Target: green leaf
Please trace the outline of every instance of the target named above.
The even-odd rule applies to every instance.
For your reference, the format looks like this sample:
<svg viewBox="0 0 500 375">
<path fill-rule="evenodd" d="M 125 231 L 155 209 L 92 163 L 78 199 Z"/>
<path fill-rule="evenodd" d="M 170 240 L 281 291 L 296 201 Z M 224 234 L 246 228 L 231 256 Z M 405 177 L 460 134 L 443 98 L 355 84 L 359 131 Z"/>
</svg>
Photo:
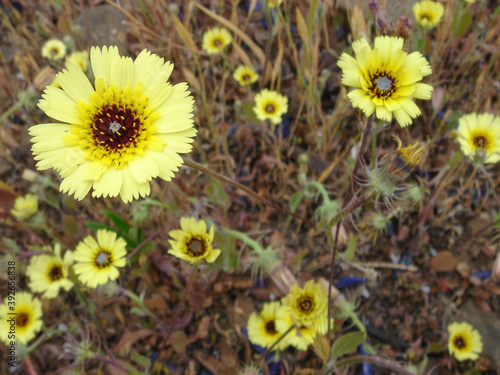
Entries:
<svg viewBox="0 0 500 375">
<path fill-rule="evenodd" d="M 357 244 L 357 237 L 355 236 L 351 238 L 347 249 L 346 250 L 342 255 L 343 258 L 350 261 L 354 259 L 356 246 Z"/>
<path fill-rule="evenodd" d="M 116 227 L 122 234 L 126 235 L 129 231 L 130 226 L 128 224 L 124 219 L 117 215 L 113 213 L 108 211 L 102 210 L 101 213 L 107 217 L 113 222 Z"/>
<path fill-rule="evenodd" d="M 345 354 L 349 353 L 356 350 L 357 346 L 365 340 L 366 336 L 366 332 L 355 332 L 353 333 L 348 333 L 339 337 L 334 343 L 331 350 L 331 358 L 334 359 L 338 358 Z"/>
<path fill-rule="evenodd" d="M 92 222 L 89 221 L 85 222 L 85 226 L 92 230 L 94 232 L 96 232 L 100 229 L 104 229 L 115 232 L 116 233 L 117 232 L 116 229 L 111 227 L 111 226 L 96 222 Z"/>
<path fill-rule="evenodd" d="M 453 36 L 457 39 L 464 35 L 469 29 L 471 25 L 472 21 L 472 17 L 470 11 L 467 9 L 460 11 L 456 12 L 454 17 L 452 26 Z"/>
<path fill-rule="evenodd" d="M 298 192 L 294 194 L 293 194 L 289 202 L 291 212 L 294 213 L 297 209 L 303 197 L 303 193 L 302 192 Z"/>
</svg>

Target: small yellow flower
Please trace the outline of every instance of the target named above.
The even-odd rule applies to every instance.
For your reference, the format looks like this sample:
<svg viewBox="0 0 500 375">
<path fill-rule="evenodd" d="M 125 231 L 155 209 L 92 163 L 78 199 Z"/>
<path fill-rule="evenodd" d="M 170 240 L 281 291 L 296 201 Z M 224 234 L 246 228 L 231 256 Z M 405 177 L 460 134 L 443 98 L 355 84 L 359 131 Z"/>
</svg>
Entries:
<svg viewBox="0 0 500 375">
<path fill-rule="evenodd" d="M 462 152 L 472 160 L 483 163 L 497 163 L 500 159 L 500 117 L 494 115 L 489 113 L 480 114 L 472 113 L 463 116 L 459 119 L 459 123 L 457 131 L 458 135 L 457 139 L 461 147 Z"/>
<path fill-rule="evenodd" d="M 282 318 L 281 316 L 286 314 L 283 309 L 280 302 L 275 301 L 273 302 L 265 303 L 261 312 L 260 315 L 254 312 L 250 314 L 247 325 L 248 337 L 251 342 L 262 347 L 267 348 L 271 347 L 282 335 L 285 331 L 278 330 L 276 326 L 276 320 Z M 287 335 L 273 348 L 276 350 L 282 350 L 289 346 L 288 335 Z"/>
<path fill-rule="evenodd" d="M 61 258 L 61 245 L 55 244 L 53 251 L 53 255 L 40 255 L 32 257 L 26 269 L 26 273 L 30 280 L 29 287 L 34 292 L 43 292 L 43 298 L 54 298 L 58 295 L 60 288 L 67 291 L 72 288 L 73 282 L 68 279 L 68 268 L 73 262 L 73 251 L 65 251 L 64 258 Z"/>
<path fill-rule="evenodd" d="M 42 47 L 42 56 L 48 58 L 52 60 L 57 60 L 61 59 L 65 56 L 66 52 L 66 46 L 61 40 L 57 39 L 50 39 L 46 41 Z"/>
<path fill-rule="evenodd" d="M 373 50 L 364 38 L 356 40 L 352 45 L 356 59 L 344 52 L 340 58 L 337 65 L 342 69 L 342 84 L 356 88 L 347 94 L 353 107 L 360 108 L 367 117 L 375 113 L 377 118 L 384 121 L 391 122 L 393 114 L 400 126 L 404 127 L 411 124 L 413 119 L 421 114 L 419 107 L 413 102 L 412 98 L 425 99 L 431 99 L 433 87 L 427 84 L 419 83 L 422 78 L 432 73 L 432 69 L 423 55 L 419 52 L 408 53 L 403 50 L 404 39 L 398 37 L 384 36 L 375 37 Z"/>
<path fill-rule="evenodd" d="M 83 50 L 85 51 L 79 51 L 71 53 L 66 59 L 66 64 L 70 63 L 78 65 L 81 69 L 82 71 L 86 72 L 88 68 L 89 60 L 89 55 L 88 51 Z"/>
<path fill-rule="evenodd" d="M 207 31 L 203 34 L 202 41 L 202 47 L 207 53 L 212 54 L 216 54 L 224 51 L 225 47 L 229 45 L 232 41 L 232 37 L 229 31 L 225 28 L 221 27 L 221 28 L 216 27 Z"/>
<path fill-rule="evenodd" d="M 444 12 L 444 7 L 441 3 L 429 0 L 425 0 L 418 3 L 414 3 L 413 10 L 416 21 L 420 26 L 427 29 L 431 29 L 437 26 L 441 22 Z"/>
<path fill-rule="evenodd" d="M 268 4 L 269 8 L 276 8 L 280 6 L 282 4 L 283 0 L 268 0 Z"/>
<path fill-rule="evenodd" d="M 327 317 L 328 295 L 327 291 L 319 284 L 310 279 L 304 286 L 304 288 L 300 288 L 296 283 L 291 287 L 288 295 L 283 300 L 283 306 L 290 314 L 293 322 L 296 327 L 313 327 L 317 333 L 326 334 L 328 327 L 327 323 L 328 319 Z"/>
<path fill-rule="evenodd" d="M 97 231 L 97 242 L 92 236 L 88 236 L 81 242 L 77 246 L 74 256 L 74 260 L 78 263 L 73 266 L 74 271 L 82 282 L 86 283 L 89 287 L 94 288 L 98 285 L 106 284 L 110 280 L 118 279 L 119 271 L 117 267 L 124 267 L 126 263 L 126 243 L 124 239 L 117 236 L 115 232 L 102 229 Z"/>
<path fill-rule="evenodd" d="M 257 81 L 258 79 L 258 74 L 250 67 L 241 65 L 241 66 L 236 67 L 238 68 L 233 72 L 233 77 L 240 85 L 244 86 L 249 85 Z"/>
<path fill-rule="evenodd" d="M 453 322 L 448 327 L 449 336 L 448 347 L 450 354 L 454 356 L 459 361 L 469 360 L 474 360 L 478 359 L 483 347 L 482 339 L 480 333 L 469 324 L 466 322 Z"/>
<path fill-rule="evenodd" d="M 268 118 L 272 123 L 276 124 L 280 123 L 282 115 L 288 111 L 288 98 L 282 95 L 275 91 L 264 89 L 255 96 L 255 101 L 254 112 L 259 120 L 264 121 Z"/>
<path fill-rule="evenodd" d="M 196 263 L 204 258 L 206 262 L 211 263 L 215 261 L 221 252 L 219 249 L 212 249 L 211 243 L 212 243 L 214 235 L 214 227 L 212 226 L 207 234 L 207 227 L 204 220 L 197 221 L 194 217 L 183 217 L 180 221 L 181 230 L 173 230 L 169 232 L 169 236 L 173 239 L 168 241 L 173 248 L 167 252 L 181 259 L 186 260 L 191 263 Z"/>
<path fill-rule="evenodd" d="M 40 300 L 27 292 L 15 292 L 15 299 L 11 299 L 10 296 L 4 298 L 3 302 L 0 306 L 0 339 L 9 346 L 11 341 L 16 341 L 26 345 L 31 340 L 42 327 L 42 305 Z M 16 335 L 14 340 L 8 336 L 12 334 Z M 11 324 L 12 321 L 16 323 Z"/>
<path fill-rule="evenodd" d="M 276 321 L 276 328 L 281 332 L 286 332 L 293 326 L 291 330 L 285 337 L 289 345 L 294 347 L 299 350 L 305 351 L 314 342 L 315 338 L 318 333 L 316 329 L 313 325 L 309 326 L 297 326 L 294 322 L 291 315 L 289 313 L 285 313 L 280 315 Z"/>
<path fill-rule="evenodd" d="M 37 213 L 38 209 L 38 197 L 33 194 L 28 194 L 24 196 L 17 197 L 14 202 L 14 206 L 10 211 L 12 215 L 16 217 L 17 220 L 24 220 L 32 216 Z"/>
</svg>

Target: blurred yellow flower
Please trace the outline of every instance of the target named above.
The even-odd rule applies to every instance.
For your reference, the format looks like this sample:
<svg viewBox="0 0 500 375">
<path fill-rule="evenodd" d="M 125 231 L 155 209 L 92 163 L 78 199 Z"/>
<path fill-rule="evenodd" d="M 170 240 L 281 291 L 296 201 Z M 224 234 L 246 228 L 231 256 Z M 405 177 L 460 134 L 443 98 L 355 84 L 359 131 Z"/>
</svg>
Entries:
<svg viewBox="0 0 500 375">
<path fill-rule="evenodd" d="M 441 3 L 429 0 L 425 0 L 414 4 L 413 9 L 414 15 L 417 23 L 422 27 L 427 29 L 431 29 L 437 26 L 441 22 L 444 12 L 444 7 Z"/>
<path fill-rule="evenodd" d="M 216 54 L 224 51 L 225 47 L 229 45 L 232 41 L 232 37 L 230 33 L 226 28 L 220 27 L 216 27 L 207 31 L 203 34 L 202 41 L 202 47 L 207 53 L 212 54 Z"/>
<path fill-rule="evenodd" d="M 462 152 L 471 159 L 481 163 L 497 163 L 500 159 L 500 117 L 494 115 L 489 113 L 480 114 L 472 113 L 463 116 L 459 119 L 459 123 L 457 131 L 457 139 L 461 147 Z"/>
<path fill-rule="evenodd" d="M 26 269 L 26 274 L 30 280 L 29 285 L 30 289 L 34 292 L 43 293 L 43 298 L 54 298 L 58 295 L 60 288 L 69 291 L 73 286 L 73 282 L 68 279 L 68 271 L 69 267 L 73 262 L 73 251 L 66 251 L 64 255 L 64 260 L 61 256 L 61 245 L 55 244 L 53 251 L 53 255 L 44 254 L 31 257 L 28 265 Z"/>
<path fill-rule="evenodd" d="M 433 72 L 430 66 L 422 53 L 416 52 L 409 54 L 402 49 L 404 40 L 398 37 L 384 36 L 375 37 L 373 50 L 364 38 L 358 39 L 352 44 L 356 59 L 346 53 L 342 54 L 337 64 L 342 70 L 342 84 L 356 88 L 347 95 L 353 106 L 362 110 L 366 116 L 370 116 L 375 112 L 377 118 L 387 122 L 391 121 L 393 115 L 402 127 L 410 125 L 413 119 L 422 114 L 411 98 L 430 99 L 432 95 L 433 87 L 427 84 L 417 82 Z"/>
<path fill-rule="evenodd" d="M 466 322 L 453 322 L 448 327 L 449 336 L 448 347 L 450 354 L 454 356 L 459 361 L 470 360 L 474 360 L 478 359 L 483 347 L 482 339 L 480 333 L 469 324 Z"/>
<path fill-rule="evenodd" d="M 277 124 L 281 122 L 282 115 L 288 111 L 288 98 L 282 95 L 275 91 L 264 89 L 255 96 L 255 101 L 254 112 L 259 120 L 264 121 L 268 118 L 272 123 Z"/>
<path fill-rule="evenodd" d="M 0 338 L 2 342 L 9 345 L 13 338 L 8 336 L 15 333 L 15 341 L 26 345 L 36 334 L 41 328 L 43 323 L 41 319 L 42 315 L 42 305 L 40 300 L 27 292 L 16 292 L 15 296 L 15 300 L 11 300 L 10 297 L 5 297 L 0 307 Z M 16 323 L 11 324 L 12 321 Z"/>
<path fill-rule="evenodd" d="M 70 63 L 78 65 L 82 71 L 86 72 L 88 68 L 89 59 L 89 55 L 87 51 L 85 50 L 83 51 L 79 51 L 71 53 L 66 59 L 66 64 Z"/>
<path fill-rule="evenodd" d="M 244 86 L 249 85 L 257 81 L 258 79 L 258 74 L 250 67 L 241 65 L 237 67 L 233 73 L 233 77 L 240 85 Z"/>
<path fill-rule="evenodd" d="M 192 217 L 183 217 L 180 221 L 181 230 L 173 230 L 169 232 L 169 236 L 172 238 L 169 242 L 172 248 L 168 253 L 179 258 L 187 261 L 191 263 L 196 263 L 204 258 L 206 262 L 211 263 L 215 261 L 221 252 L 219 249 L 212 249 L 211 243 L 212 243 L 214 236 L 214 227 L 212 226 L 207 234 L 207 225 L 203 219 L 199 221 Z"/>
<path fill-rule="evenodd" d="M 250 314 L 247 325 L 248 337 L 253 344 L 266 348 L 271 347 L 286 331 L 279 331 L 276 326 L 276 320 L 280 318 L 281 316 L 286 314 L 283 309 L 280 302 L 275 301 L 267 303 L 264 303 L 262 310 L 260 314 L 254 312 Z M 276 350 L 283 350 L 289 346 L 288 335 L 287 335 L 273 348 Z"/>
<path fill-rule="evenodd" d="M 38 209 L 38 197 L 33 194 L 27 194 L 24 196 L 20 196 L 16 198 L 14 202 L 14 207 L 10 211 L 12 215 L 16 217 L 17 220 L 24 220 L 32 216 L 37 213 Z"/>
<path fill-rule="evenodd" d="M 327 332 L 328 326 L 327 322 L 328 294 L 324 288 L 313 280 L 308 280 L 304 286 L 304 288 L 300 288 L 296 283 L 291 287 L 288 295 L 282 301 L 284 307 L 286 311 L 290 312 L 292 320 L 295 326 L 300 327 L 313 327 L 317 333 L 324 334 Z"/>
<path fill-rule="evenodd" d="M 81 281 L 93 289 L 99 285 L 105 284 L 110 280 L 118 279 L 119 271 L 117 267 L 124 267 L 126 263 L 126 243 L 124 239 L 117 236 L 115 232 L 110 231 L 103 229 L 97 230 L 97 241 L 92 236 L 88 236 L 78 244 L 74 255 L 74 259 L 77 263 L 72 267 Z"/>
<path fill-rule="evenodd" d="M 43 44 L 41 52 L 43 57 L 48 58 L 52 60 L 57 60 L 61 59 L 65 56 L 66 52 L 66 45 L 61 40 L 57 39 L 49 39 Z"/>
<path fill-rule="evenodd" d="M 59 190 L 73 194 L 79 201 L 93 188 L 92 197 L 120 196 L 124 203 L 150 194 L 150 180 L 157 177 L 170 181 L 184 160 L 177 154 L 191 152 L 193 139 L 197 132 L 193 125 L 193 100 L 187 89 L 187 84 L 183 83 L 172 86 L 167 81 L 173 69 L 173 65 L 144 49 L 135 60 L 120 56 L 117 47 L 92 48 L 90 54 L 91 65 L 95 81 L 95 89 L 77 64 L 71 65 L 55 77 L 64 90 L 50 86 L 46 88 L 39 106 L 46 114 L 61 122 L 50 123 L 32 126 L 29 130 L 33 143 L 32 150 L 39 170 L 54 168 L 63 179 Z"/>
<path fill-rule="evenodd" d="M 268 1 L 268 4 L 269 8 L 274 8 L 278 7 L 282 4 L 283 0 L 267 0 Z M 265 2 L 266 0 L 262 0 Z"/>
</svg>

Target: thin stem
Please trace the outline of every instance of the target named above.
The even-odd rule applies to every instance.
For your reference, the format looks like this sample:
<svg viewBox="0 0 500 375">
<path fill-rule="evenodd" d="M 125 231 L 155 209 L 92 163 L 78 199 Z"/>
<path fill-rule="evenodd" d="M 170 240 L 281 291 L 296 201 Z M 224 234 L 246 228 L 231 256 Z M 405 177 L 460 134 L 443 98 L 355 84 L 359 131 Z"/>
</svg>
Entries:
<svg viewBox="0 0 500 375">
<path fill-rule="evenodd" d="M 353 190 L 354 177 L 356 174 L 361 162 L 371 131 L 373 120 L 368 120 L 365 128 L 363 132 L 363 138 L 350 179 L 349 186 L 343 201 L 341 213 L 343 212 L 351 198 Z M 341 219 L 335 224 L 336 228 L 332 256 L 330 264 L 330 269 L 328 293 L 328 322 L 331 322 L 331 301 L 335 262 L 337 252 L 337 248 Z M 331 328 L 329 323 L 328 328 L 327 336 L 330 341 L 330 346 L 332 343 L 331 332 Z"/>
<path fill-rule="evenodd" d="M 129 259 L 131 257 L 137 252 L 150 241 L 154 238 L 159 235 L 160 231 L 157 231 L 155 232 L 149 236 L 142 242 L 131 252 L 125 257 Z"/>
<path fill-rule="evenodd" d="M 287 331 L 283 333 L 277 341 L 273 343 L 270 347 L 266 349 L 266 351 L 261 354 L 257 360 L 257 362 L 259 362 L 265 358 L 280 341 L 284 339 L 284 337 L 292 331 L 292 330 L 296 327 L 292 325 Z"/>
<path fill-rule="evenodd" d="M 415 375 L 415 374 L 407 370 L 399 364 L 389 360 L 375 356 L 371 356 L 358 355 L 350 357 L 338 361 L 328 366 L 324 369 L 322 373 L 325 374 L 329 373 L 333 368 L 338 369 L 352 364 L 361 363 L 368 363 L 372 364 L 376 366 L 383 367 L 392 370 L 392 371 L 402 375 Z"/>
<path fill-rule="evenodd" d="M 251 196 L 271 207 L 285 214 L 306 222 L 312 225 L 316 225 L 313 222 L 296 214 L 292 213 L 286 209 L 275 204 L 255 192 L 247 187 L 227 177 L 204 166 L 192 160 L 193 159 L 183 158 L 184 164 L 192 168 L 200 171 L 207 174 L 212 177 L 217 179 L 222 182 L 230 185 L 237 189 L 239 189 Z"/>
</svg>

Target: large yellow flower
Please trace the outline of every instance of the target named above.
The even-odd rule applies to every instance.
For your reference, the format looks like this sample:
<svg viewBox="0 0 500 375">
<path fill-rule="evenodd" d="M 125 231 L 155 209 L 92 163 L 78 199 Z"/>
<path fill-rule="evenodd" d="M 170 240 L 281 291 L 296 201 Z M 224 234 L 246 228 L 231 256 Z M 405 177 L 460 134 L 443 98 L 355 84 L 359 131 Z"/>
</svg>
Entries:
<svg viewBox="0 0 500 375">
<path fill-rule="evenodd" d="M 268 118 L 272 123 L 277 124 L 281 122 L 282 115 L 288 111 L 288 98 L 282 95 L 275 91 L 264 89 L 255 96 L 255 101 L 254 112 L 259 120 L 264 121 Z"/>
<path fill-rule="evenodd" d="M 326 334 L 328 327 L 327 323 L 328 293 L 320 284 L 314 282 L 314 280 L 308 280 L 304 286 L 304 288 L 300 288 L 296 283 L 291 287 L 288 295 L 283 300 L 283 305 L 286 311 L 289 311 L 294 325 L 298 327 L 314 327 L 315 331 L 321 334 Z"/>
<path fill-rule="evenodd" d="M 207 234 L 207 227 L 204 220 L 197 221 L 194 217 L 184 217 L 180 219 L 181 230 L 173 230 L 169 232 L 169 236 L 173 239 L 168 241 L 173 248 L 167 252 L 177 257 L 188 261 L 191 263 L 196 263 L 204 258 L 206 262 L 213 263 L 222 252 L 218 249 L 212 249 L 211 243 L 212 243 L 214 235 L 214 230 L 213 225 Z"/>
<path fill-rule="evenodd" d="M 11 210 L 11 214 L 16 217 L 17 220 L 24 220 L 32 216 L 37 213 L 38 209 L 38 196 L 31 194 L 27 194 L 24 196 L 20 196 L 16 198 L 14 202 L 14 206 Z"/>
<path fill-rule="evenodd" d="M 4 298 L 3 302 L 0 306 L 0 338 L 5 344 L 10 345 L 10 342 L 15 341 L 25 344 L 31 340 L 42 327 L 42 305 L 40 300 L 27 292 L 16 292 L 15 295 L 10 295 Z"/>
<path fill-rule="evenodd" d="M 203 34 L 202 41 L 202 47 L 207 53 L 212 54 L 216 54 L 224 51 L 225 47 L 229 45 L 232 41 L 232 37 L 229 31 L 225 28 L 214 27 Z"/>
<path fill-rule="evenodd" d="M 471 325 L 466 322 L 459 323 L 455 322 L 450 324 L 448 327 L 449 336 L 448 347 L 450 354 L 454 356 L 458 361 L 471 360 L 476 360 L 482 351 L 483 345 L 481 336 L 478 331 L 474 329 Z"/>
<path fill-rule="evenodd" d="M 55 39 L 50 39 L 46 41 L 42 47 L 42 56 L 48 58 L 52 60 L 57 60 L 61 59 L 65 56 L 66 52 L 66 46 L 63 41 L 53 38 Z"/>
<path fill-rule="evenodd" d="M 472 113 L 463 116 L 459 119 L 458 134 L 458 141 L 461 147 L 462 152 L 471 159 L 484 163 L 495 163 L 500 161 L 500 118 L 489 113 L 480 114 Z"/>
<path fill-rule="evenodd" d="M 413 9 L 416 21 L 420 26 L 427 29 L 431 29 L 435 27 L 440 23 L 444 13 L 444 7 L 441 3 L 429 0 L 425 0 L 414 4 Z"/>
<path fill-rule="evenodd" d="M 283 309 L 280 302 L 275 301 L 273 302 L 265 303 L 260 314 L 254 312 L 250 314 L 247 325 L 248 337 L 251 342 L 262 347 L 267 348 L 271 347 L 287 330 L 282 331 L 278 330 L 276 326 L 276 320 L 280 318 L 284 319 L 286 317 L 280 317 L 286 314 Z M 287 334 L 273 349 L 282 350 L 290 345 Z"/>
<path fill-rule="evenodd" d="M 337 63 L 342 70 L 342 84 L 356 88 L 348 94 L 353 107 L 360 108 L 367 117 L 375 112 L 377 118 L 388 122 L 392 120 L 393 115 L 402 127 L 410 125 L 413 119 L 421 114 L 420 110 L 417 105 L 413 102 L 412 98 L 431 99 L 433 89 L 430 85 L 418 82 L 424 77 L 432 73 L 431 67 L 425 58 L 418 52 L 408 53 L 402 50 L 404 41 L 401 37 L 380 36 L 375 38 L 373 50 L 363 37 L 352 44 L 356 59 L 344 52 Z"/>
<path fill-rule="evenodd" d="M 60 287 L 67 291 L 72 288 L 73 282 L 68 279 L 68 268 L 73 262 L 73 251 L 66 251 L 63 258 L 61 258 L 61 246 L 56 244 L 53 251 L 53 255 L 40 255 L 32 257 L 26 269 L 26 274 L 30 280 L 29 287 L 34 292 L 43 292 L 43 298 L 54 298 L 58 295 Z"/>
<path fill-rule="evenodd" d="M 56 76 L 63 90 L 50 86 L 46 88 L 39 106 L 49 116 L 61 122 L 36 125 L 29 129 L 33 144 L 32 148 L 39 169 L 56 169 L 63 179 L 59 190 L 73 194 L 80 200 L 93 188 L 93 197 L 120 196 L 123 201 L 127 202 L 150 194 L 150 180 L 157 176 L 169 182 L 184 160 L 177 154 L 191 152 L 192 137 L 198 132 L 193 127 L 193 100 L 187 90 L 187 84 L 183 83 L 172 86 L 167 81 L 174 66 L 144 49 L 135 60 L 120 56 L 117 47 L 93 48 L 90 53 L 91 65 L 95 79 L 95 89 L 78 65 L 68 63 L 68 68 Z"/>
<path fill-rule="evenodd" d="M 86 283 L 89 287 L 94 288 L 98 285 L 105 284 L 110 280 L 118 279 L 119 273 L 118 267 L 123 267 L 126 263 L 125 254 L 126 256 L 126 241 L 122 238 L 117 236 L 115 232 L 102 229 L 97 231 L 97 242 L 92 236 L 88 236 L 81 242 L 77 246 L 74 256 L 75 261 L 79 262 L 72 267 L 82 282 Z"/>
</svg>

